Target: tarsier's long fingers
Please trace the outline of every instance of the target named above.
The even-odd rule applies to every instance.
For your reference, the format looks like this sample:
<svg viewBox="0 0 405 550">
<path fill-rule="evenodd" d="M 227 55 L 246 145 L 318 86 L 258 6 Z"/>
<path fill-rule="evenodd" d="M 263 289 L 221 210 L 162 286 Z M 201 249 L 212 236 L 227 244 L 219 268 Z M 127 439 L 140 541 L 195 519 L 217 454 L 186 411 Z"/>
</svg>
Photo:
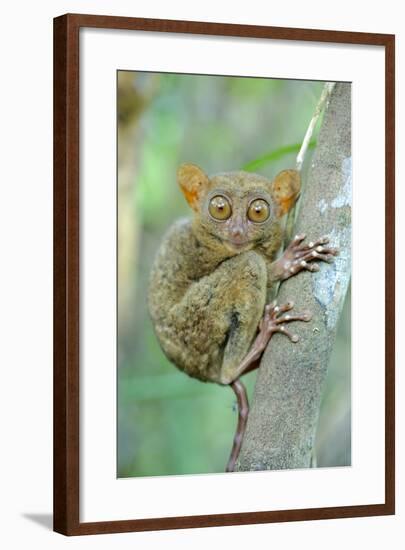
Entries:
<svg viewBox="0 0 405 550">
<path fill-rule="evenodd" d="M 315 241 L 311 241 L 307 243 L 303 243 L 302 240 L 306 237 L 303 233 L 295 237 L 291 242 L 287 248 L 289 252 L 293 253 L 294 258 L 299 258 L 305 256 L 305 254 L 312 251 L 320 253 L 336 255 L 338 254 L 338 250 L 335 248 L 322 246 L 328 243 L 330 239 L 326 236 L 320 238 Z"/>
<path fill-rule="evenodd" d="M 334 256 L 338 256 L 338 249 L 328 246 L 324 246 L 329 242 L 329 238 L 325 236 L 319 239 L 304 244 L 305 234 L 300 234 L 295 236 L 285 251 L 283 255 L 277 262 L 281 269 L 280 280 L 284 280 L 296 274 L 302 270 L 307 270 L 313 272 L 319 271 L 319 266 L 313 261 L 333 262 Z"/>
<path fill-rule="evenodd" d="M 289 276 L 295 275 L 296 274 L 304 269 L 312 272 L 316 272 L 320 269 L 318 265 L 316 264 L 306 262 L 308 261 L 303 260 L 299 260 L 299 261 L 294 262 L 289 269 Z"/>
<path fill-rule="evenodd" d="M 303 261 L 309 262 L 316 261 L 323 261 L 329 263 L 333 262 L 334 258 L 334 255 L 327 253 L 322 253 L 315 251 L 312 251 L 308 252 L 299 258 L 297 263 L 299 263 Z"/>
<path fill-rule="evenodd" d="M 294 257 L 296 259 L 310 260 L 313 259 L 322 259 L 327 258 L 326 261 L 332 261 L 334 256 L 338 255 L 338 252 L 336 248 L 329 247 L 325 247 L 321 245 L 318 245 L 310 249 L 305 250 L 301 250 L 297 252 L 295 252 Z"/>
<path fill-rule="evenodd" d="M 297 234 L 290 243 L 287 248 L 296 248 L 302 246 L 307 246 L 301 244 L 304 239 L 306 238 L 306 234 Z"/>
<path fill-rule="evenodd" d="M 300 243 L 297 247 L 297 245 L 293 245 L 295 239 L 292 241 L 291 245 L 297 250 L 303 250 L 303 251 L 315 248 L 315 247 L 324 245 L 326 244 L 330 241 L 329 237 L 325 236 L 324 236 L 320 238 L 315 241 L 311 241 L 307 243 L 303 243 L 301 237 L 304 235 L 300 235 L 295 238 L 300 237 Z M 304 239 L 306 236 L 305 234 Z"/>
</svg>

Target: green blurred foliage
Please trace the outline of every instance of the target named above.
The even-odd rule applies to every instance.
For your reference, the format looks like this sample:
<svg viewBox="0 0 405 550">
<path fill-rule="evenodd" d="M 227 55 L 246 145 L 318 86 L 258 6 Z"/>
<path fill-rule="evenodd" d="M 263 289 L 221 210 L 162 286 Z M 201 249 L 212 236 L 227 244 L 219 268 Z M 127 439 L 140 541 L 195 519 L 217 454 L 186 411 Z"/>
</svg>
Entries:
<svg viewBox="0 0 405 550">
<path fill-rule="evenodd" d="M 148 315 L 146 298 L 150 267 L 164 232 L 175 219 L 191 214 L 176 184 L 175 176 L 178 165 L 183 162 L 194 162 L 210 174 L 225 170 L 252 169 L 270 177 L 285 168 L 294 167 L 295 158 L 323 86 L 321 82 L 212 76 L 139 73 L 133 73 L 133 94 L 140 95 L 143 89 L 153 90 L 144 109 L 130 120 L 136 131 L 127 135 L 137 161 L 130 198 L 137 222 L 131 230 L 137 231 L 137 249 L 129 260 L 135 267 L 136 277 L 130 282 L 133 300 L 121 306 L 129 311 L 119 311 L 118 351 L 118 477 L 223 472 L 229 454 L 237 418 L 233 393 L 229 388 L 194 380 L 176 369 L 165 357 L 159 347 Z M 324 394 L 318 441 L 318 466 L 344 465 L 350 463 L 350 313 L 347 305 Z M 251 397 L 256 377 L 254 372 L 243 378 Z M 152 78 L 155 85 L 148 86 Z M 120 118 L 119 124 L 127 123 Z"/>
</svg>

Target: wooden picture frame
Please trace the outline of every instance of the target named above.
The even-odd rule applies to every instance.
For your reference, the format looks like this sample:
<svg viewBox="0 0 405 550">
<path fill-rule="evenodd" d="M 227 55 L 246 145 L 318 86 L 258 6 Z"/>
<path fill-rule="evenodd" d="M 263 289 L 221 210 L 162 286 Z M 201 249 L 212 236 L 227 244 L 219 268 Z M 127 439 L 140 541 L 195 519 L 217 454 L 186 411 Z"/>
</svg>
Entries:
<svg viewBox="0 0 405 550">
<path fill-rule="evenodd" d="M 395 132 L 394 123 L 394 72 L 395 40 L 394 35 L 230 24 L 69 14 L 54 19 L 54 530 L 65 535 L 75 535 L 249 524 L 384 515 L 394 514 L 395 506 L 394 373 L 395 318 L 394 179 Z M 80 285 L 79 269 L 80 265 L 79 240 L 80 234 L 79 211 L 80 176 L 79 171 L 80 148 L 79 115 L 79 29 L 84 28 L 110 29 L 232 37 L 259 38 L 273 40 L 381 46 L 385 48 L 385 244 L 386 249 L 385 276 L 386 331 L 385 336 L 385 503 L 334 507 L 185 516 L 91 522 L 80 522 L 79 413 L 80 390 L 79 381 L 80 316 L 79 311 Z"/>
</svg>

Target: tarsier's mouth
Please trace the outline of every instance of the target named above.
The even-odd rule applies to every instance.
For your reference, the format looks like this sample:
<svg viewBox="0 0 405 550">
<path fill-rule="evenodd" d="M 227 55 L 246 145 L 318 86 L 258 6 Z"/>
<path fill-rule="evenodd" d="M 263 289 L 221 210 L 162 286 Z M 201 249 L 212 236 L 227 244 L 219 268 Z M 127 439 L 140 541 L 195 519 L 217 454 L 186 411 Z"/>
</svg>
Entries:
<svg viewBox="0 0 405 550">
<path fill-rule="evenodd" d="M 241 251 L 247 249 L 249 249 L 253 247 L 256 241 L 248 240 L 236 240 L 221 238 L 214 233 L 209 232 L 210 235 L 217 241 L 221 243 L 226 246 L 229 250 L 236 251 Z"/>
<path fill-rule="evenodd" d="M 228 248 L 232 248 L 231 249 L 240 251 L 245 249 L 250 248 L 254 245 L 254 241 L 235 241 L 228 239 L 229 240 L 224 241 Z"/>
</svg>

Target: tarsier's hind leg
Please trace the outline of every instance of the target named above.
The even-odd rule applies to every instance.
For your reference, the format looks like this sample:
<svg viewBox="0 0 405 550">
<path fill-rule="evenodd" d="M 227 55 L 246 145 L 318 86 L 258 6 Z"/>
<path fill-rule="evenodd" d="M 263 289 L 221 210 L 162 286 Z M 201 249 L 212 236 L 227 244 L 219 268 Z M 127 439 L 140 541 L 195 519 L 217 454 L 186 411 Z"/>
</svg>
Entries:
<svg viewBox="0 0 405 550">
<path fill-rule="evenodd" d="M 238 410 L 238 420 L 237 427 L 229 460 L 226 469 L 227 473 L 233 471 L 240 451 L 247 424 L 249 409 L 248 399 L 245 387 L 239 377 L 259 366 L 259 361 L 269 341 L 274 333 L 277 332 L 284 334 L 294 343 L 298 341 L 298 337 L 290 332 L 285 326 L 285 323 L 298 320 L 307 322 L 312 318 L 309 313 L 298 314 L 292 315 L 286 312 L 290 311 L 293 307 L 293 302 L 278 306 L 274 303 L 266 306 L 263 317 L 259 325 L 259 332 L 249 351 L 236 370 L 235 375 L 235 379 L 229 383 L 237 398 Z"/>
</svg>

